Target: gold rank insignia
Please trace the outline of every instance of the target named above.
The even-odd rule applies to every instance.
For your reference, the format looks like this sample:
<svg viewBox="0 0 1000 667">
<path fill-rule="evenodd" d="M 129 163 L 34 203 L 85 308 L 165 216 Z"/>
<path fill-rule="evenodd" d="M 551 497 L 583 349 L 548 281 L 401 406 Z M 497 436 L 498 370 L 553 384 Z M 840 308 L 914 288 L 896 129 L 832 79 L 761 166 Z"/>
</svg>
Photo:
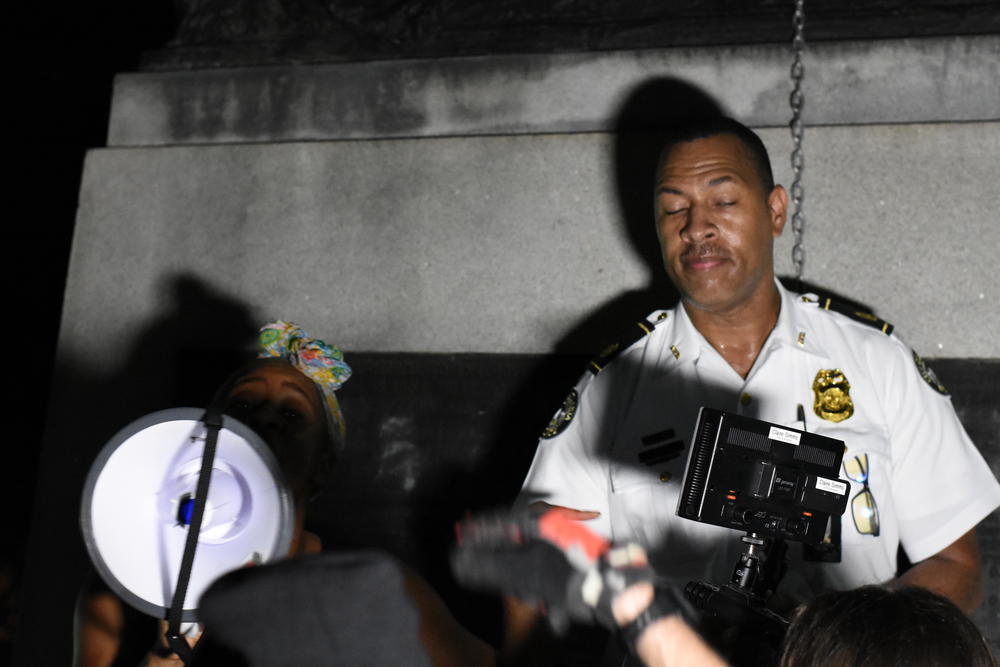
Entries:
<svg viewBox="0 0 1000 667">
<path fill-rule="evenodd" d="M 920 375 L 926 383 L 939 393 L 946 396 L 948 395 L 948 391 L 938 378 L 934 372 L 924 361 L 916 351 L 912 351 L 912 355 Z"/>
<path fill-rule="evenodd" d="M 564 401 L 560 408 L 543 431 L 541 436 L 544 440 L 552 438 L 563 432 L 573 419 L 577 410 L 578 396 L 577 392 L 574 388 Z"/>
<path fill-rule="evenodd" d="M 849 393 L 850 389 L 850 384 L 845 375 L 838 369 L 820 369 L 817 374 L 812 385 L 814 393 L 814 411 L 816 415 L 826 420 L 837 423 L 846 420 L 854 414 L 854 405 Z"/>
</svg>

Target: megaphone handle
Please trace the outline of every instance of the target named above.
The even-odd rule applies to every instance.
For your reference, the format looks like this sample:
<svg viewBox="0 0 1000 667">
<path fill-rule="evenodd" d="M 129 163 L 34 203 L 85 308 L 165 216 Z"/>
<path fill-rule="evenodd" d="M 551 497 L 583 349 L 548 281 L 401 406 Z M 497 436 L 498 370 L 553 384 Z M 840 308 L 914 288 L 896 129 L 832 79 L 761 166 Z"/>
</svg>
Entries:
<svg viewBox="0 0 1000 667">
<path fill-rule="evenodd" d="M 219 432 L 222 427 L 222 414 L 215 407 L 209 407 L 203 418 L 206 428 L 206 438 L 194 501 L 193 511 L 188 529 L 181 565 L 168 617 L 167 642 L 170 647 L 181 659 L 185 665 L 190 661 L 191 649 L 180 630 L 181 618 L 206 503 Z"/>
</svg>

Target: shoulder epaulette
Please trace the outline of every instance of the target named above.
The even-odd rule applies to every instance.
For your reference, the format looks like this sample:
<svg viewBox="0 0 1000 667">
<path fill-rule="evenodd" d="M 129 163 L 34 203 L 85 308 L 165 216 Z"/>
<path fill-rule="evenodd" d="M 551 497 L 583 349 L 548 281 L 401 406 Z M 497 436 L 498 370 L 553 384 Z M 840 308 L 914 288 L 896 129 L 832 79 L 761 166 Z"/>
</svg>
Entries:
<svg viewBox="0 0 1000 667">
<path fill-rule="evenodd" d="M 615 357 L 634 343 L 652 332 L 655 325 L 645 321 L 638 321 L 628 328 L 618 340 L 605 348 L 588 363 L 588 370 L 595 375 L 601 372 Z"/>
<path fill-rule="evenodd" d="M 895 326 L 883 320 L 871 313 L 858 308 L 852 304 L 842 301 L 836 300 L 830 297 L 820 296 L 818 299 L 818 305 L 821 309 L 837 312 L 852 319 L 877 329 L 889 336 L 892 332 Z M 806 299 L 805 300 L 812 301 L 812 299 Z"/>
</svg>

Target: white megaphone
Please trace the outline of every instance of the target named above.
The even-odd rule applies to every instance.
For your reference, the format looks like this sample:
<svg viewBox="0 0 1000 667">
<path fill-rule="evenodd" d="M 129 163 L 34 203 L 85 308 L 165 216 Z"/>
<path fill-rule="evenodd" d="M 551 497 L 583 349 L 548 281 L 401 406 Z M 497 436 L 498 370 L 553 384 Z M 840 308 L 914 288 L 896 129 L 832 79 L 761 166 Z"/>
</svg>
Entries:
<svg viewBox="0 0 1000 667">
<path fill-rule="evenodd" d="M 84 486 L 81 511 L 81 526 L 87 550 L 100 576 L 120 598 L 142 612 L 164 620 L 171 608 L 187 539 L 206 440 L 205 411 L 193 408 L 175 408 L 146 415 L 123 428 L 106 444 L 91 467 Z M 293 500 L 273 453 L 255 432 L 230 416 L 223 416 L 218 435 L 209 489 L 182 608 L 182 621 L 196 621 L 199 600 L 205 589 L 221 575 L 246 565 L 264 563 L 286 556 L 291 542 L 294 520 Z"/>
</svg>

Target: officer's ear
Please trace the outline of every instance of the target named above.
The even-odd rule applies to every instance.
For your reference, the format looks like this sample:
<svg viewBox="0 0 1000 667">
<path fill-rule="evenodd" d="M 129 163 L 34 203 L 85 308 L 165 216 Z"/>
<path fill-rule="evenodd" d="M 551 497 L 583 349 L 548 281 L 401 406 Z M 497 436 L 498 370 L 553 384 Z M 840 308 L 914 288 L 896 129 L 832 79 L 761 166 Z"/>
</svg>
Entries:
<svg viewBox="0 0 1000 667">
<path fill-rule="evenodd" d="M 775 239 L 781 234 L 786 223 L 788 203 L 789 199 L 787 191 L 780 185 L 775 185 L 767 197 L 768 208 L 771 220 L 772 231 L 772 235 Z"/>
</svg>

